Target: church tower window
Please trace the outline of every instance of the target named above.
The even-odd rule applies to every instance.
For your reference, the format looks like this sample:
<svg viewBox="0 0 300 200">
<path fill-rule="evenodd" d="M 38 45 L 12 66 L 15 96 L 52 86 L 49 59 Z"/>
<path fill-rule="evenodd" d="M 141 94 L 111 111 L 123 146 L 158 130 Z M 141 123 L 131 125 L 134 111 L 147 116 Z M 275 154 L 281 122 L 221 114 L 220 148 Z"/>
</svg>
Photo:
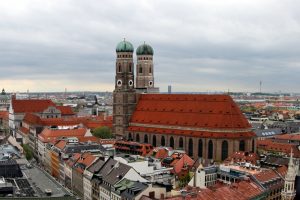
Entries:
<svg viewBox="0 0 300 200">
<path fill-rule="evenodd" d="M 132 63 L 129 63 L 129 71 L 131 74 L 132 70 Z"/>
<path fill-rule="evenodd" d="M 121 69 L 121 64 L 119 63 L 118 67 L 118 71 L 119 73 L 122 72 Z"/>
</svg>

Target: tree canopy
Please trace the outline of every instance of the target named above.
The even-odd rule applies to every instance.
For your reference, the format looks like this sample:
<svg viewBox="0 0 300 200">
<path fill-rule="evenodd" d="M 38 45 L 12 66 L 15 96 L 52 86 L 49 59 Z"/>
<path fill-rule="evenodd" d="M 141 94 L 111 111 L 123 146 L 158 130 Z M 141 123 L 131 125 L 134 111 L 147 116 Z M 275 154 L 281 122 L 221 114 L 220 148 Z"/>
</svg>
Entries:
<svg viewBox="0 0 300 200">
<path fill-rule="evenodd" d="M 23 151 L 24 149 L 25 155 L 27 160 L 31 160 L 33 157 L 33 152 L 31 148 L 30 148 L 28 144 L 24 144 L 23 147 Z"/>
<path fill-rule="evenodd" d="M 113 136 L 110 128 L 106 126 L 101 126 L 103 127 L 99 127 L 93 130 L 93 132 L 92 132 L 94 136 L 100 138 L 104 139 L 108 139 L 113 138 Z"/>
</svg>

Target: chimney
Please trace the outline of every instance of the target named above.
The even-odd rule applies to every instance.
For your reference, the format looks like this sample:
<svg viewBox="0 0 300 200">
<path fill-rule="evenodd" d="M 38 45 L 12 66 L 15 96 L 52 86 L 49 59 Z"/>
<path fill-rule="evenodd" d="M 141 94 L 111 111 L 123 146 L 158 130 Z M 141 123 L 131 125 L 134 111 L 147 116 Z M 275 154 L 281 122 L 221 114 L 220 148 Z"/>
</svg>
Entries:
<svg viewBox="0 0 300 200">
<path fill-rule="evenodd" d="M 15 93 L 11 95 L 11 99 L 14 100 L 16 100 L 16 94 Z"/>
</svg>

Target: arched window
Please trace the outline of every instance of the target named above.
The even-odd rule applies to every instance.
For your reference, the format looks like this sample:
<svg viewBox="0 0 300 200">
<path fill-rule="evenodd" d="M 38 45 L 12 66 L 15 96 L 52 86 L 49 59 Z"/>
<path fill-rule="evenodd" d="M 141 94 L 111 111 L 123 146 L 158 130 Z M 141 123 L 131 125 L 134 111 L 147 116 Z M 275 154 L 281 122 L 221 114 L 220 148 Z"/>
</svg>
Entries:
<svg viewBox="0 0 300 200">
<path fill-rule="evenodd" d="M 129 63 L 129 71 L 131 74 L 132 70 L 132 63 Z"/>
<path fill-rule="evenodd" d="M 118 68 L 118 72 L 121 72 L 121 64 L 119 62 Z"/>
<path fill-rule="evenodd" d="M 165 146 L 165 137 L 163 135 L 161 138 L 161 146 Z"/>
<path fill-rule="evenodd" d="M 213 157 L 213 142 L 210 140 L 208 143 L 208 159 L 212 159 Z"/>
<path fill-rule="evenodd" d="M 171 135 L 170 140 L 170 147 L 174 148 L 174 139 Z"/>
<path fill-rule="evenodd" d="M 190 137 L 189 141 L 188 154 L 189 156 L 193 156 L 193 141 Z"/>
<path fill-rule="evenodd" d="M 179 148 L 183 149 L 183 140 L 181 136 L 179 139 Z"/>
<path fill-rule="evenodd" d="M 144 143 L 148 143 L 148 135 L 145 135 L 144 138 Z"/>
<path fill-rule="evenodd" d="M 239 151 L 245 151 L 245 141 L 243 140 L 241 140 L 239 144 Z"/>
<path fill-rule="evenodd" d="M 228 143 L 225 139 L 222 143 L 222 146 L 221 159 L 224 160 L 228 157 Z"/>
<path fill-rule="evenodd" d="M 253 138 L 252 143 L 252 152 L 255 153 L 255 140 Z"/>
<path fill-rule="evenodd" d="M 132 134 L 130 132 L 128 135 L 128 141 L 131 141 L 132 139 Z"/>
<path fill-rule="evenodd" d="M 139 68 L 139 73 L 142 73 L 143 71 L 141 65 Z"/>
<path fill-rule="evenodd" d="M 152 142 L 152 146 L 155 147 L 156 147 L 156 137 L 157 136 L 153 135 Z"/>
<path fill-rule="evenodd" d="M 199 139 L 198 144 L 198 157 L 201 158 L 203 157 L 203 144 L 202 139 Z"/>
<path fill-rule="evenodd" d="M 139 134 L 136 134 L 136 142 L 140 142 L 140 138 Z"/>
</svg>

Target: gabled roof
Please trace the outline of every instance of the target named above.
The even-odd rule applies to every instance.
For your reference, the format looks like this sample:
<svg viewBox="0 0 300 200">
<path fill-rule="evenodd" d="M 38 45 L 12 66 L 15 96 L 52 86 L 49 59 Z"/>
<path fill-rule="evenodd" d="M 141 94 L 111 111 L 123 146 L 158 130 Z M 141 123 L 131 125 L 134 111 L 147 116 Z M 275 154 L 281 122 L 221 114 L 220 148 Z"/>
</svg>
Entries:
<svg viewBox="0 0 300 200">
<path fill-rule="evenodd" d="M 98 157 L 96 161 L 90 165 L 87 169 L 89 172 L 94 173 L 98 171 L 102 168 L 105 163 L 105 162 L 104 158 L 102 158 Z"/>
<path fill-rule="evenodd" d="M 42 141 L 43 142 L 47 142 L 54 141 L 58 138 L 65 137 L 82 137 L 86 134 L 87 130 L 88 129 L 83 128 L 73 129 L 52 129 L 46 128 L 38 135 L 38 139 Z"/>
<path fill-rule="evenodd" d="M 194 135 L 200 137 L 211 137 L 211 134 L 216 133 L 215 137 L 228 137 L 235 134 L 239 137 L 253 137 L 256 135 L 251 131 L 251 127 L 247 120 L 242 113 L 237 105 L 229 95 L 215 95 L 193 94 L 142 94 L 140 97 L 135 110 L 131 118 L 130 125 L 128 129 L 130 131 L 136 131 L 155 132 L 165 134 L 177 134 L 178 130 L 180 135 Z M 226 136 L 222 133 L 227 132 Z M 201 133 L 205 135 L 200 136 Z"/>
<path fill-rule="evenodd" d="M 56 147 L 61 150 L 63 150 L 65 147 L 67 143 L 67 141 L 65 140 L 61 140 L 59 141 L 55 144 L 55 148 Z"/>
<path fill-rule="evenodd" d="M 234 161 L 235 162 L 246 162 L 251 163 L 255 165 L 256 165 L 260 158 L 259 157 L 256 153 L 245 152 L 241 151 L 236 151 L 238 152 L 235 152 L 229 156 L 226 160 L 228 162 Z"/>
<path fill-rule="evenodd" d="M 74 115 L 74 113 L 71 107 L 69 106 L 56 106 L 58 110 L 59 109 L 61 111 L 61 115 Z"/>
<path fill-rule="evenodd" d="M 139 100 L 136 108 L 131 120 L 132 123 L 154 124 L 182 126 L 187 127 L 212 128 L 235 129 L 246 128 L 250 128 L 250 125 L 243 115 L 238 107 L 229 95 L 214 95 L 192 94 L 142 94 Z"/>
<path fill-rule="evenodd" d="M 264 170 L 260 172 L 253 175 L 260 183 L 264 183 L 270 181 L 272 179 L 277 179 L 281 178 L 274 170 L 270 169 L 264 169 Z"/>
<path fill-rule="evenodd" d="M 299 158 L 300 156 L 300 152 L 296 144 L 286 143 L 282 143 L 273 141 L 269 139 L 264 139 L 266 140 L 258 140 L 257 143 L 257 148 L 263 149 L 267 151 L 272 151 L 279 152 L 283 153 L 287 155 L 290 155 L 291 149 L 293 150 L 293 156 Z"/>
<path fill-rule="evenodd" d="M 282 140 L 287 140 L 300 141 L 300 133 L 294 133 L 292 134 L 287 134 L 279 135 L 274 138 Z"/>
<path fill-rule="evenodd" d="M 84 152 L 86 153 L 81 153 L 80 157 L 79 158 L 74 165 L 75 166 L 73 166 L 76 171 L 82 174 L 84 172 L 85 168 L 91 165 L 96 158 L 96 157 L 89 152 Z"/>
<path fill-rule="evenodd" d="M 50 100 L 41 100 L 33 99 L 35 100 L 29 99 L 31 100 L 26 100 L 12 99 L 12 107 L 15 113 L 28 113 L 26 112 L 37 113 L 42 112 L 50 106 L 56 107 L 55 103 Z"/>
<path fill-rule="evenodd" d="M 38 115 L 31 113 L 25 113 L 23 120 L 25 122 L 28 124 L 33 125 L 42 125 L 43 123 L 41 119 Z"/>
<path fill-rule="evenodd" d="M 131 168 L 131 167 L 125 164 L 117 162 L 105 177 L 103 177 L 103 179 L 106 183 L 107 182 L 112 185 L 116 184 L 118 181 L 122 180 L 122 179 L 127 173 Z"/>
</svg>

